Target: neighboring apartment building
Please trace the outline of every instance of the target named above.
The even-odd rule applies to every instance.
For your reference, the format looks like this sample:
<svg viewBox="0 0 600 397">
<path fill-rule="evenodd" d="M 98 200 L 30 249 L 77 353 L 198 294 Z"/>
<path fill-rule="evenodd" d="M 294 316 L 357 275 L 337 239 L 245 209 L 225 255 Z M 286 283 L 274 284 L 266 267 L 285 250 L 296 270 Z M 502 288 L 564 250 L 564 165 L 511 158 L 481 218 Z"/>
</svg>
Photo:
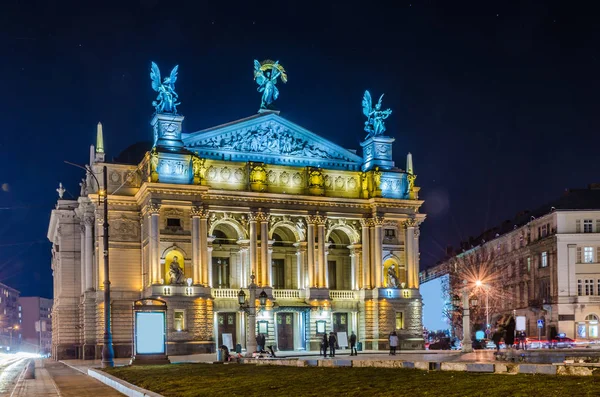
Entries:
<svg viewBox="0 0 600 397">
<path fill-rule="evenodd" d="M 19 347 L 21 338 L 21 309 L 18 302 L 20 293 L 19 291 L 4 284 L 0 283 L 0 351 L 4 351 L 15 350 Z"/>
<path fill-rule="evenodd" d="M 227 339 L 246 348 L 246 340 L 254 340 L 256 331 L 266 334 L 267 344 L 286 351 L 318 350 L 324 332 L 355 332 L 365 349 L 385 349 L 389 333 L 397 329 L 404 349 L 422 349 L 421 301 L 418 287 L 419 251 L 419 226 L 424 220 L 409 153 L 406 171 L 393 166 L 391 137 L 378 136 L 365 138 L 362 157 L 279 116 L 279 111 L 263 110 L 249 117 L 201 131 L 182 133 L 183 115 L 156 113 L 151 123 L 156 141 L 134 154 L 135 145 L 112 162 L 105 161 L 101 129 L 89 163 L 100 179 L 104 165 L 108 170 L 109 247 L 103 245 L 103 208 L 100 204 L 95 180 L 83 180 L 78 200 L 59 199 L 51 215 L 48 237 L 52 244 L 52 268 L 54 273 L 53 358 L 99 358 L 103 343 L 104 283 L 103 251 L 109 249 L 113 340 L 116 357 L 130 357 L 132 345 L 132 303 L 141 298 L 160 298 L 168 303 L 167 337 L 169 354 L 211 353 Z M 259 313 L 256 329 L 248 330 L 248 319 L 237 303 L 240 289 L 247 290 L 252 276 L 269 297 L 267 308 Z"/>
<path fill-rule="evenodd" d="M 53 301 L 54 300 L 40 297 L 19 297 L 19 303 L 21 307 L 22 317 L 21 329 L 22 339 L 22 351 L 49 353 L 51 350 L 52 336 L 52 322 L 51 318 Z"/>
<path fill-rule="evenodd" d="M 501 304 L 493 308 L 493 319 L 508 315 L 526 316 L 527 322 L 527 334 L 535 337 L 538 333 L 538 320 L 544 320 L 540 335 L 548 337 L 554 332 L 564 333 L 569 337 L 580 339 L 599 339 L 600 301 L 600 184 L 594 184 L 585 189 L 570 189 L 560 198 L 536 211 L 523 213 L 499 227 L 486 232 L 463 247 L 465 251 L 420 274 L 422 282 L 448 273 L 453 264 L 461 265 L 463 257 L 484 250 L 493 253 L 494 268 L 502 272 L 500 279 L 491 288 L 502 296 Z"/>
</svg>

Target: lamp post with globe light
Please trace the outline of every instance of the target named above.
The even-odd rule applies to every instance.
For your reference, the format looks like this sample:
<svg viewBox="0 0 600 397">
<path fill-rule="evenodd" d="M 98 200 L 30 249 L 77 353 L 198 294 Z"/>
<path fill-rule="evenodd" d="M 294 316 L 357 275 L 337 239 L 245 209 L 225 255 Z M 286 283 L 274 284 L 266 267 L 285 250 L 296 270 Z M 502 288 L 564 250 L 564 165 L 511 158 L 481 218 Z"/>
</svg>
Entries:
<svg viewBox="0 0 600 397">
<path fill-rule="evenodd" d="M 490 328 L 489 305 L 489 292 L 490 286 L 484 283 L 480 280 L 477 280 L 475 283 L 476 286 L 481 288 L 485 291 L 486 303 L 485 309 L 486 311 L 486 336 L 489 334 Z"/>
<path fill-rule="evenodd" d="M 477 305 L 478 301 L 476 297 L 474 297 L 469 301 L 469 292 L 468 284 L 467 280 L 462 280 L 464 285 L 462 289 L 462 301 L 463 315 L 462 319 L 463 323 L 463 338 L 461 342 L 462 344 L 462 352 L 464 353 L 473 352 L 472 343 L 471 333 L 470 316 L 470 305 L 475 306 Z M 456 308 L 460 307 L 461 300 L 457 295 L 454 299 L 453 303 Z"/>
</svg>

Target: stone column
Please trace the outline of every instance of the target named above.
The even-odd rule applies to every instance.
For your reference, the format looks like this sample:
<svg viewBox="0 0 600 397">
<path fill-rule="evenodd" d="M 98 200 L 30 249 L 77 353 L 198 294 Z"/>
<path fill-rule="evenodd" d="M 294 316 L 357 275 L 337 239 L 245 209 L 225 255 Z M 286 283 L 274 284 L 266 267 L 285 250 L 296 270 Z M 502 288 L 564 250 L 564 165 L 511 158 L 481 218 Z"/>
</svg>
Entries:
<svg viewBox="0 0 600 397">
<path fill-rule="evenodd" d="M 207 270 L 207 285 L 211 288 L 213 288 L 213 275 L 212 256 L 213 246 L 212 244 L 215 238 L 213 237 L 207 237 L 207 260 L 206 264 Z"/>
<path fill-rule="evenodd" d="M 314 288 L 317 283 L 317 274 L 315 266 L 315 226 L 313 222 L 313 219 L 310 215 L 307 219 L 307 258 L 308 268 L 309 288 Z"/>
<path fill-rule="evenodd" d="M 272 262 L 273 244 L 273 240 L 269 241 L 268 242 L 268 251 L 267 264 L 268 286 L 273 286 Z"/>
<path fill-rule="evenodd" d="M 300 242 L 293 244 L 296 248 L 297 268 L 297 288 L 302 289 L 306 288 L 305 281 L 306 276 L 305 273 L 306 253 L 308 244 L 305 242 Z"/>
<path fill-rule="evenodd" d="M 96 247 L 96 264 L 97 278 L 95 284 L 95 288 L 100 291 L 104 289 L 103 285 L 104 279 L 103 252 L 104 247 L 103 242 L 103 224 L 104 220 L 103 217 L 102 212 L 96 212 L 95 217 L 95 223 L 97 240 Z"/>
<path fill-rule="evenodd" d="M 160 204 L 151 202 L 147 206 L 148 212 L 150 216 L 150 239 L 149 243 L 150 247 L 150 258 L 151 280 L 151 284 L 159 284 L 161 280 L 160 261 L 160 255 L 159 251 L 160 241 L 159 243 L 160 235 L 159 228 L 160 208 Z"/>
<path fill-rule="evenodd" d="M 257 219 L 260 223 L 260 234 L 261 266 L 261 270 L 260 285 L 264 287 L 272 285 L 270 281 L 270 274 L 269 251 L 268 225 L 269 219 L 269 214 L 261 211 L 256 213 Z"/>
<path fill-rule="evenodd" d="M 374 286 L 376 288 L 381 288 L 383 285 L 383 278 L 382 274 L 383 264 L 383 250 L 382 243 L 383 245 L 382 227 L 384 222 L 384 218 L 379 216 L 373 216 L 374 230 L 374 244 L 373 248 L 374 252 L 374 262 L 375 260 L 374 275 L 375 279 Z"/>
<path fill-rule="evenodd" d="M 258 268 L 257 245 L 257 218 L 256 213 L 248 213 L 249 225 L 249 234 L 250 238 L 249 245 L 249 255 L 251 275 L 258 276 Z"/>
<path fill-rule="evenodd" d="M 192 220 L 191 240 L 192 244 L 192 276 L 194 285 L 202 284 L 202 280 L 200 264 L 201 260 L 200 237 L 200 217 L 202 213 L 202 209 L 196 206 L 193 206 L 190 213 Z"/>
<path fill-rule="evenodd" d="M 370 237 L 369 228 L 372 221 L 371 219 L 361 219 L 362 234 L 361 238 L 362 246 L 362 274 L 360 275 L 362 279 L 362 288 L 371 288 L 370 267 L 371 267 L 370 252 Z"/>
<path fill-rule="evenodd" d="M 200 253 L 198 269 L 199 278 L 202 285 L 207 286 L 209 285 L 209 268 L 211 267 L 209 262 L 208 243 L 208 210 L 203 209 L 199 213 L 199 245 Z"/>
<path fill-rule="evenodd" d="M 361 253 L 361 244 L 354 244 L 347 247 L 350 251 L 351 265 L 351 290 L 358 290 L 360 287 L 360 280 L 359 273 Z"/>
<path fill-rule="evenodd" d="M 325 231 L 325 224 L 327 219 L 325 215 L 317 214 L 309 217 L 309 223 L 316 224 L 317 228 L 317 237 L 318 257 L 315 275 L 315 286 L 319 288 L 327 288 L 325 272 L 326 272 L 326 264 Z"/>
<path fill-rule="evenodd" d="M 84 291 L 93 290 L 93 243 L 94 245 L 93 236 L 93 230 L 94 220 L 93 215 L 89 215 L 84 217 L 85 231 L 85 286 Z"/>
<path fill-rule="evenodd" d="M 406 229 L 405 238 L 405 253 L 407 266 L 408 286 L 410 288 L 416 288 L 415 272 L 414 253 L 414 232 L 416 223 L 414 219 L 408 219 L 404 224 Z"/>
<path fill-rule="evenodd" d="M 420 283 L 419 276 L 420 261 L 419 246 L 419 241 L 420 231 L 419 226 L 417 223 L 414 230 L 413 259 L 414 263 L 413 268 L 413 275 L 415 286 L 414 288 L 419 288 Z M 550 272 L 554 275 L 555 273 Z"/>
<path fill-rule="evenodd" d="M 80 270 L 81 274 L 80 281 L 81 294 L 85 293 L 85 273 L 86 269 L 85 265 L 86 247 L 85 242 L 86 244 L 85 237 L 85 227 L 83 223 L 80 226 Z"/>
<path fill-rule="evenodd" d="M 249 283 L 250 275 L 250 262 L 248 257 L 249 245 L 249 240 L 240 240 L 236 243 L 240 246 L 239 251 L 240 280 L 240 288 L 247 288 Z"/>
</svg>

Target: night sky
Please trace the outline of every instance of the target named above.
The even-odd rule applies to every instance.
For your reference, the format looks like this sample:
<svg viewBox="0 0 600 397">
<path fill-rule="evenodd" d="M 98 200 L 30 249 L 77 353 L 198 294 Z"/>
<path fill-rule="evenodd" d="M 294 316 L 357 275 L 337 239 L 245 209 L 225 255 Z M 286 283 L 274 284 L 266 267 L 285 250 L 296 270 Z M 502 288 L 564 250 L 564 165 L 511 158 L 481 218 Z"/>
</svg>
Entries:
<svg viewBox="0 0 600 397">
<path fill-rule="evenodd" d="M 98 1 L 8 1 L 3 2 L 0 18 L 1 61 L 0 140 L 0 281 L 21 290 L 23 295 L 52 296 L 50 243 L 46 239 L 49 217 L 57 198 L 55 190 L 61 181 L 68 190 L 64 197 L 78 196 L 81 171 L 62 162 L 87 163 L 98 120 L 103 123 L 108 160 L 131 144 L 153 138 L 149 123 L 153 110 L 149 66 L 155 60 L 164 75 L 176 64 L 180 65 L 176 86 L 182 105 L 177 109 L 185 116 L 184 131 L 195 131 L 255 114 L 261 101 L 252 76 L 254 59 L 278 59 L 288 71 L 288 85 L 279 83 L 280 97 L 276 104 L 282 116 L 342 146 L 357 149 L 364 136 L 361 100 L 365 88 L 375 96 L 385 93 L 384 106 L 394 110 L 387 122 L 388 134 L 396 138 L 394 153 L 397 166 L 404 168 L 406 152 L 412 151 L 427 220 L 421 228 L 421 265 L 431 265 L 443 256 L 445 248 L 512 217 L 516 212 L 538 206 L 562 194 L 563 189 L 599 182 L 600 62 L 598 11 L 572 2 L 448 1 L 394 1 L 391 8 L 375 1 L 232 2 L 122 1 L 113 7 Z"/>
</svg>

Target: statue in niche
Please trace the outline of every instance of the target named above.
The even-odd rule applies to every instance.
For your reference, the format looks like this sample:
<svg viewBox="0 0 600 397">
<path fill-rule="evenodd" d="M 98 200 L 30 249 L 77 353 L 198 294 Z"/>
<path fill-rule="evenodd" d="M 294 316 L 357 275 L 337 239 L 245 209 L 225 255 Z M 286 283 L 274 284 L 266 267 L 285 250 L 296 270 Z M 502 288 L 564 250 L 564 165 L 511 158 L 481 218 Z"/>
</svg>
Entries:
<svg viewBox="0 0 600 397">
<path fill-rule="evenodd" d="M 391 265 L 393 266 L 389 266 L 387 273 L 387 286 L 390 288 L 394 288 L 398 287 L 398 279 L 395 270 L 395 266 Z"/>
<path fill-rule="evenodd" d="M 258 85 L 257 91 L 262 92 L 261 109 L 270 109 L 273 102 L 278 99 L 279 91 L 276 86 L 277 80 L 280 76 L 283 83 L 287 83 L 287 75 L 285 70 L 282 65 L 280 65 L 278 61 L 274 62 L 270 60 L 266 60 L 260 63 L 256 60 L 254 60 L 254 78 Z"/>
<path fill-rule="evenodd" d="M 88 191 L 87 182 L 85 178 L 83 178 L 79 184 L 80 188 L 80 196 L 86 196 L 88 195 Z"/>
<path fill-rule="evenodd" d="M 156 113 L 166 113 L 177 114 L 176 107 L 181 103 L 178 102 L 178 96 L 174 89 L 174 85 L 177 79 L 178 65 L 173 68 L 169 76 L 164 78 L 163 82 L 161 84 L 161 78 L 159 69 L 156 63 L 152 62 L 150 75 L 152 82 L 152 87 L 158 94 L 157 98 L 152 103 L 156 110 Z"/>
<path fill-rule="evenodd" d="M 373 173 L 374 179 L 374 190 L 380 190 L 381 188 L 381 177 L 382 173 L 379 169 L 379 167 L 376 167 Z"/>
<path fill-rule="evenodd" d="M 184 273 L 180 266 L 178 262 L 178 257 L 174 256 L 170 265 L 169 271 L 170 279 L 170 284 L 183 284 L 185 280 L 184 277 Z"/>
<path fill-rule="evenodd" d="M 367 121 L 365 123 L 365 130 L 368 134 L 365 140 L 375 136 L 381 136 L 386 130 L 384 120 L 388 118 L 392 113 L 391 109 L 382 110 L 382 99 L 384 95 L 383 93 L 374 108 L 372 106 L 372 99 L 369 91 L 367 89 L 364 94 L 362 102 L 363 110 L 363 114 L 367 117 Z"/>
</svg>

